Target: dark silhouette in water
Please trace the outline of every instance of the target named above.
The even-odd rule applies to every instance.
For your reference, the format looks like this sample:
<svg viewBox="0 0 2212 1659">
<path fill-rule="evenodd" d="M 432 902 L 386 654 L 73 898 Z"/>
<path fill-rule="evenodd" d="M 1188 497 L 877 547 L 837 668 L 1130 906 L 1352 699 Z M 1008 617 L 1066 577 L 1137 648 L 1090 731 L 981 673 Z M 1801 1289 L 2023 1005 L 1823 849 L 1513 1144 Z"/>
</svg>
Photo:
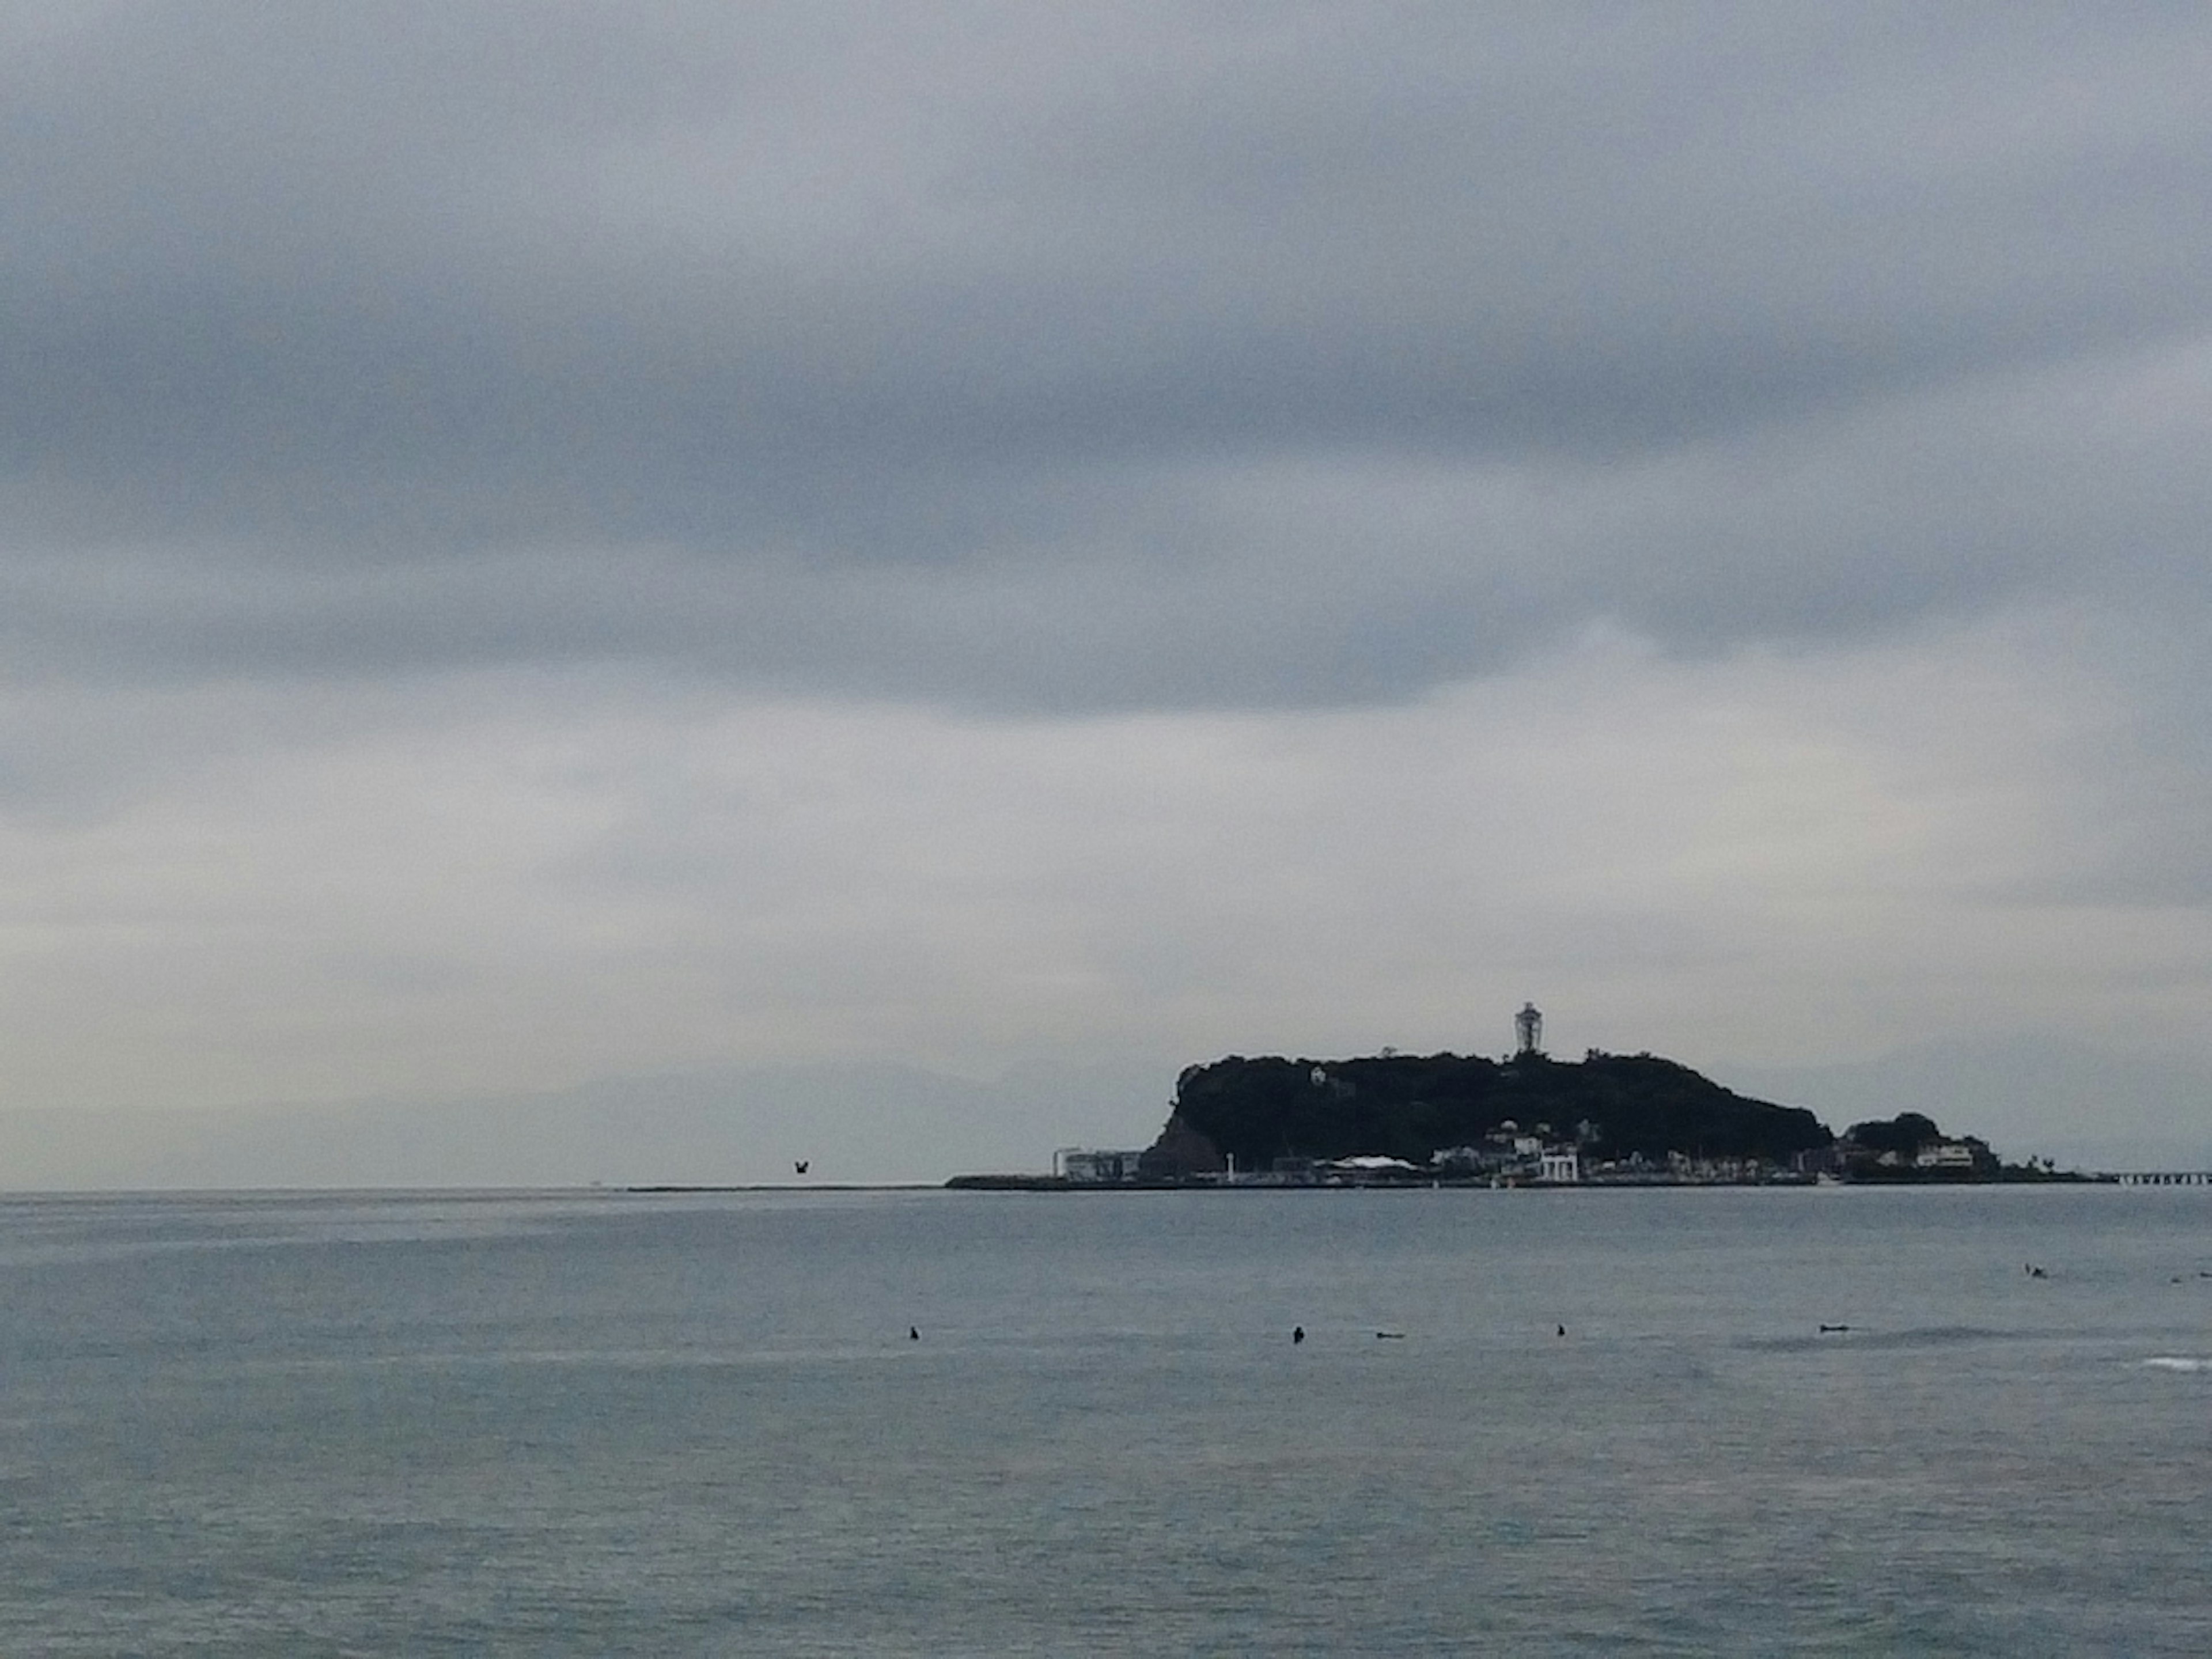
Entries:
<svg viewBox="0 0 2212 1659">
<path fill-rule="evenodd" d="M 1305 1340 L 1305 1333 L 1302 1325 L 1294 1328 L 1292 1334 L 1292 1340 L 1294 1345 L 1302 1344 Z"/>
<path fill-rule="evenodd" d="M 918 1328 L 910 1325 L 908 1334 L 910 1340 L 919 1340 Z"/>
<path fill-rule="evenodd" d="M 802 1159 L 794 1161 L 794 1170 L 797 1175 L 804 1176 L 808 1173 L 811 1160 Z"/>
<path fill-rule="evenodd" d="M 1823 1334 L 1833 1334 L 1848 1333 L 1851 1328 L 1846 1323 L 1824 1323 L 1819 1325 L 1819 1331 Z"/>
<path fill-rule="evenodd" d="M 1556 1335 L 1560 1338 L 1565 1338 L 1567 1334 L 1566 1328 L 1562 1323 L 1556 1327 Z"/>
<path fill-rule="evenodd" d="M 1378 1330 L 1376 1334 L 1377 1340 L 1403 1340 L 1405 1334 L 1401 1332 Z"/>
</svg>

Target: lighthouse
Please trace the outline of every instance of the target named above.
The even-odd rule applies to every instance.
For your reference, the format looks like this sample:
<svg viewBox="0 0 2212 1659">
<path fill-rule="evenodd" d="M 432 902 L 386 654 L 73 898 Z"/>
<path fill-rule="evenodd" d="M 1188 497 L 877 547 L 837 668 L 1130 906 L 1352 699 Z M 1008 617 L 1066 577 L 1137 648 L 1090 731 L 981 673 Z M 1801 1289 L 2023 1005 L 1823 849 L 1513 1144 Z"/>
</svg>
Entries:
<svg viewBox="0 0 2212 1659">
<path fill-rule="evenodd" d="M 1541 1038 L 1542 1016 L 1533 1002 L 1528 1002 L 1515 1017 L 1516 1058 L 1538 1056 L 1542 1054 Z"/>
</svg>

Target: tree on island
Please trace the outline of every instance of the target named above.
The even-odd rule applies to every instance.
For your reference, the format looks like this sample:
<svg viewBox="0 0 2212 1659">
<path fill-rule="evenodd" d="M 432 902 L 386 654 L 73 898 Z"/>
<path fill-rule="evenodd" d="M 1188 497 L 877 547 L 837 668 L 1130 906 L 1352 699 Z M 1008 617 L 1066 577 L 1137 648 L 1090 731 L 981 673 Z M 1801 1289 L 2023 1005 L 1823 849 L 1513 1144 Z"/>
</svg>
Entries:
<svg viewBox="0 0 2212 1659">
<path fill-rule="evenodd" d="M 1934 1121 L 1921 1113 L 1908 1111 L 1886 1121 L 1870 1121 L 1853 1125 L 1843 1138 L 1858 1148 L 1873 1154 L 1894 1153 L 1901 1159 L 1909 1160 L 1917 1155 L 1922 1147 L 1935 1145 L 1947 1139 Z"/>
</svg>

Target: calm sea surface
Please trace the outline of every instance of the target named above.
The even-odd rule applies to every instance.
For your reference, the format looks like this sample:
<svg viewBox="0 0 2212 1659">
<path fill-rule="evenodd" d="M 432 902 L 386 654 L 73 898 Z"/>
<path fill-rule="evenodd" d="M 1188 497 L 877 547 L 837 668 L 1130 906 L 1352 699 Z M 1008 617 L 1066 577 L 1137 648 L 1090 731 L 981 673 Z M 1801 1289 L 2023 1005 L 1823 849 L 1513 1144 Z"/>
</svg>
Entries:
<svg viewBox="0 0 2212 1659">
<path fill-rule="evenodd" d="M 0 1651 L 10 1654 L 1170 1654 L 1700 1653 L 2206 1654 L 2212 1635 L 2212 1191 L 1318 1192 L 1161 1194 L 339 1195 L 14 1200 L 0 1205 Z"/>
</svg>

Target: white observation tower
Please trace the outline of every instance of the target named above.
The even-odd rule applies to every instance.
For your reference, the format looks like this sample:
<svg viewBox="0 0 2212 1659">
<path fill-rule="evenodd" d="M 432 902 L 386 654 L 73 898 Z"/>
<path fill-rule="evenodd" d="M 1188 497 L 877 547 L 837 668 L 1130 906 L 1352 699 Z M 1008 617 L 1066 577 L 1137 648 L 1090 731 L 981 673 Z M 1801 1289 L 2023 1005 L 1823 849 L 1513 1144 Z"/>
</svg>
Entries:
<svg viewBox="0 0 2212 1659">
<path fill-rule="evenodd" d="M 1516 1039 L 1516 1057 L 1538 1055 L 1542 1053 L 1541 1039 L 1542 1015 L 1532 1002 L 1528 1002 L 1515 1017 L 1514 1022 Z"/>
</svg>

